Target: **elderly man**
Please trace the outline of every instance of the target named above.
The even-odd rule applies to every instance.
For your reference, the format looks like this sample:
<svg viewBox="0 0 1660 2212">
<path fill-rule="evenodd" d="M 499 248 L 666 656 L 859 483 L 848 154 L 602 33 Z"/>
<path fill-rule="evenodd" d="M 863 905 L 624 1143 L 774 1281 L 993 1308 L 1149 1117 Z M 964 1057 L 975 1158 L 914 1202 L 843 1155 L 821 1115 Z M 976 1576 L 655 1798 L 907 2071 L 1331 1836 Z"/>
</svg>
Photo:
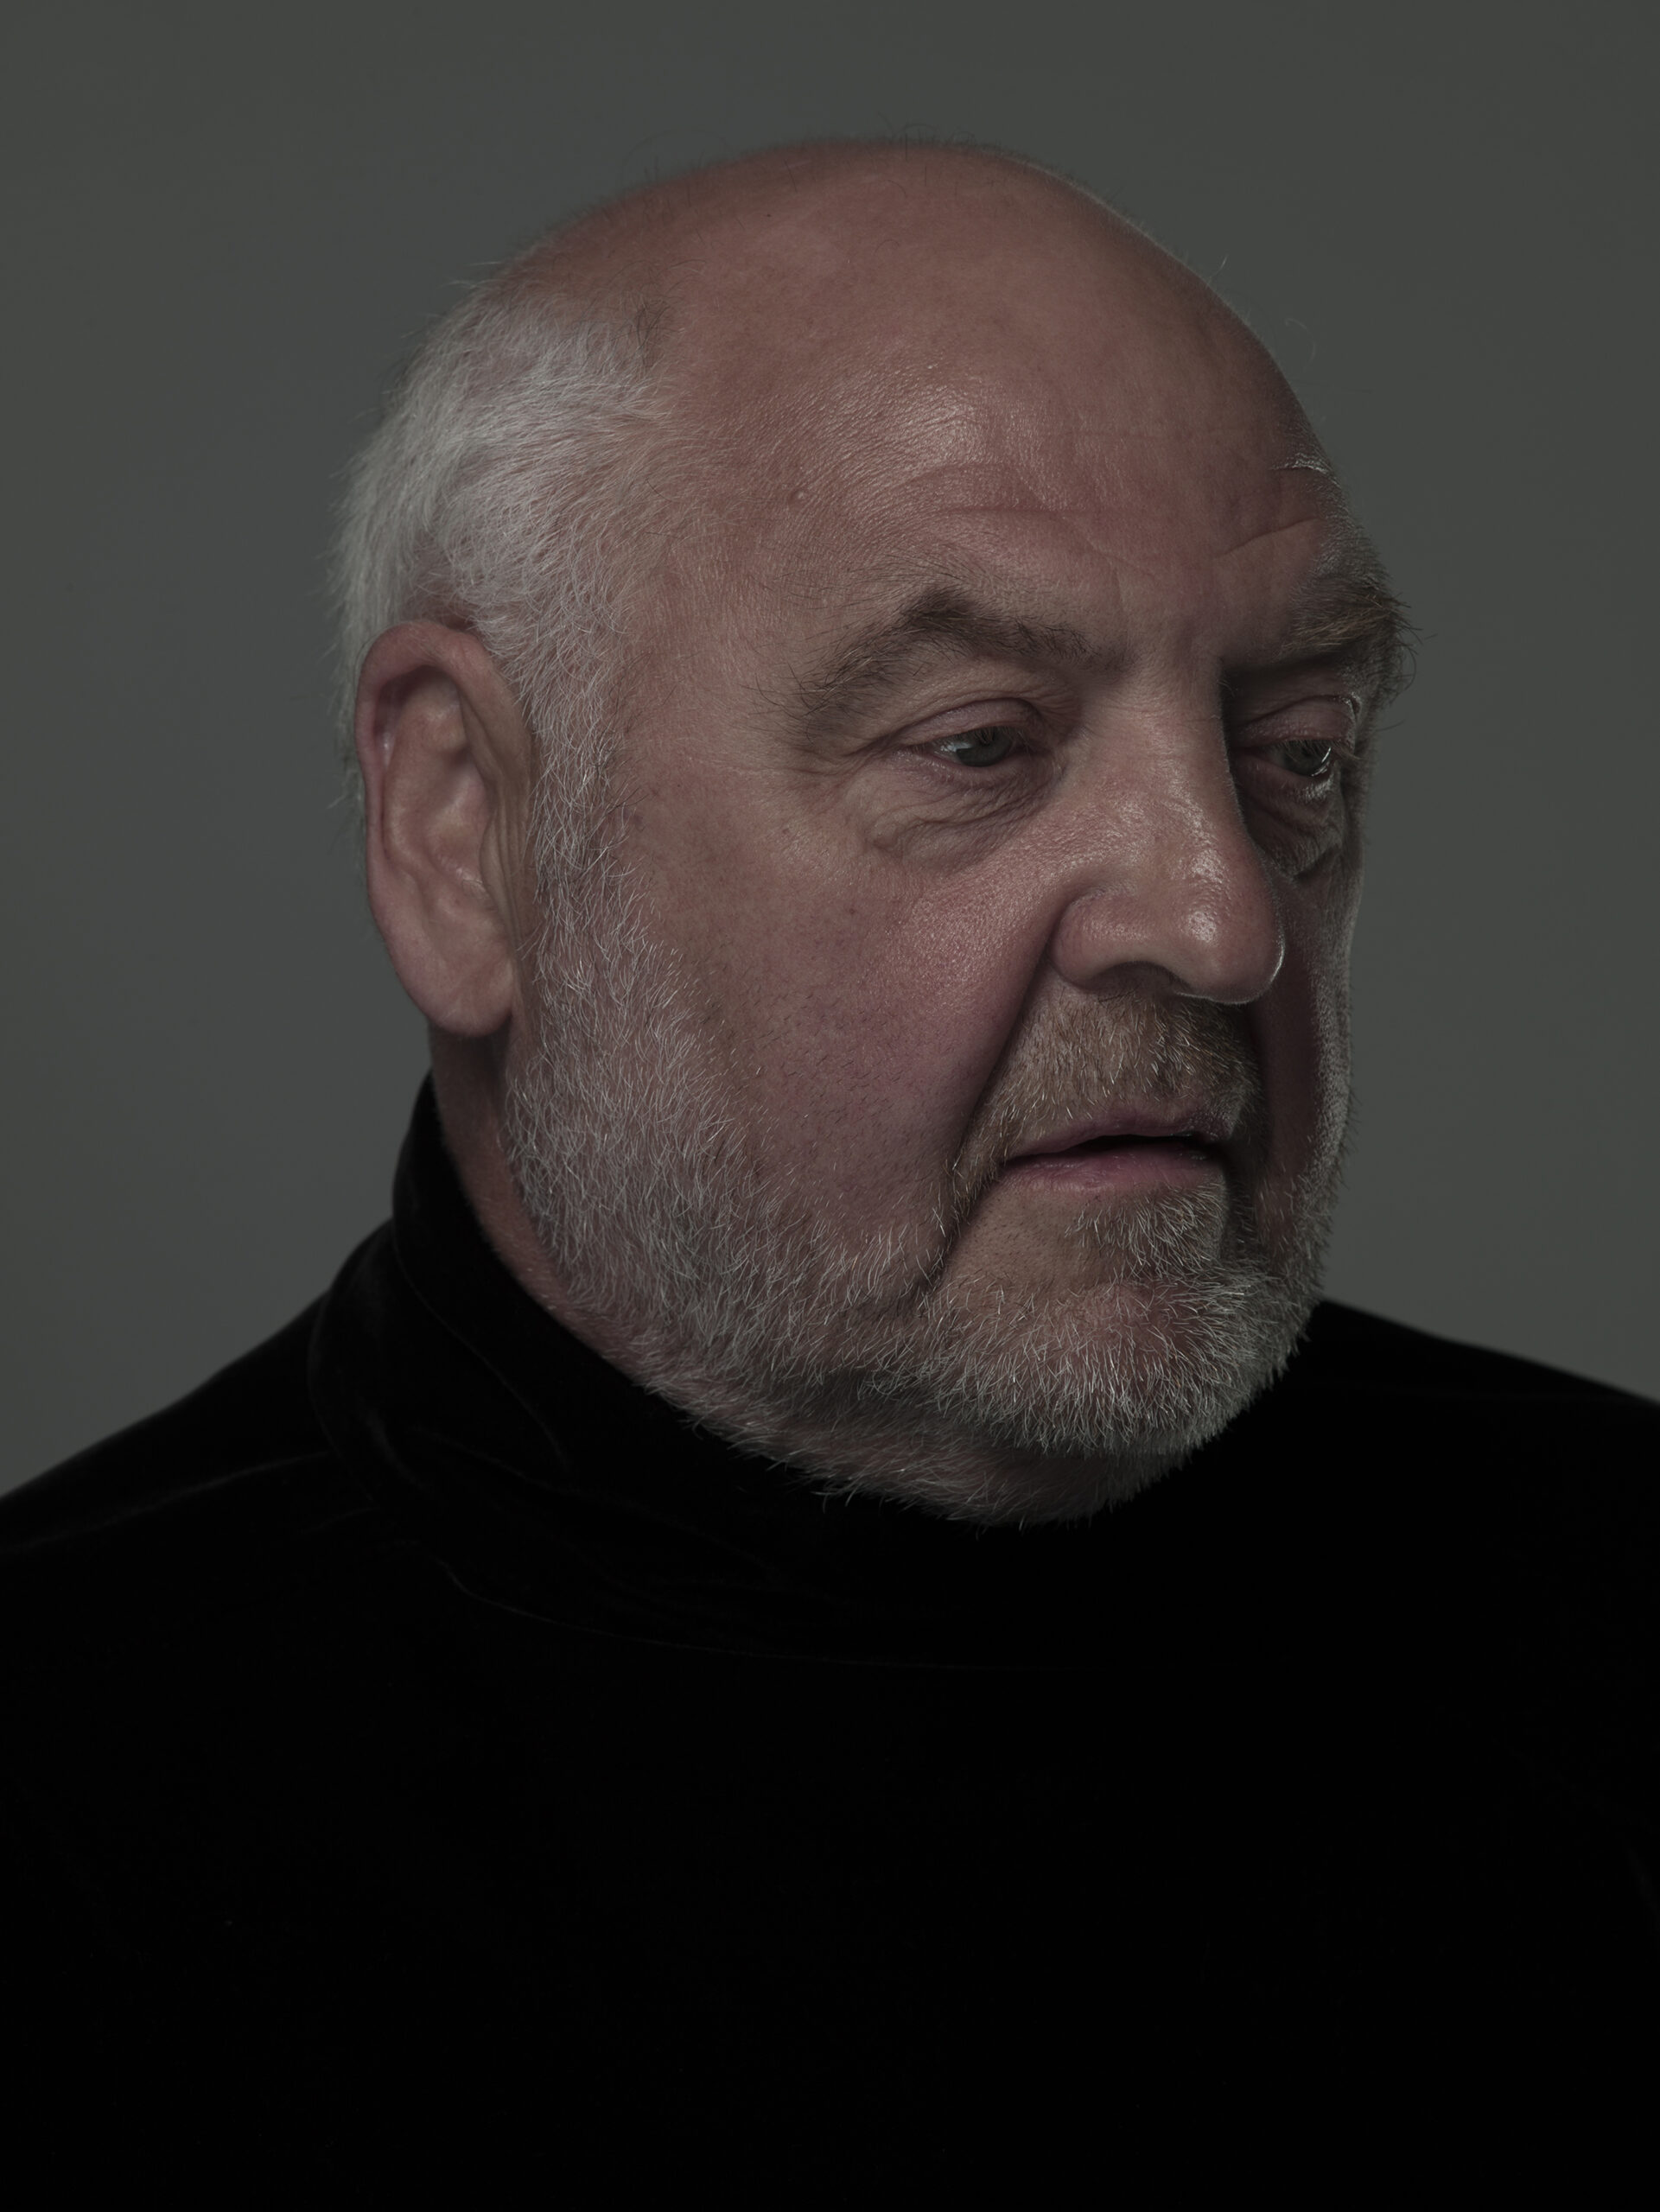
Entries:
<svg viewBox="0 0 1660 2212">
<path fill-rule="evenodd" d="M 388 1224 L 296 1323 L 185 1402 L 25 1490 L 8 1506 L 15 1988 L 27 1991 L 36 2107 L 69 2170 L 207 2182 L 224 2202 L 507 2201 L 528 2174 L 588 2203 L 696 2180 L 776 2204 L 1009 2177 L 1046 2203 L 1094 2171 L 1137 2191 L 1204 2174 L 1352 2200 L 1388 2170 L 1490 2177 L 1507 2143 L 1536 2180 L 1564 2150 L 1577 2183 L 1643 2113 L 1660 2044 L 1653 1650 L 1656 1409 L 1605 1389 L 1316 1303 L 1348 1109 L 1346 978 L 1366 779 L 1399 658 L 1398 609 L 1307 422 L 1258 344 L 1199 282 L 1085 194 L 1007 157 L 855 143 L 772 153 L 634 194 L 544 238 L 464 302 L 427 340 L 358 469 L 340 556 L 372 909 L 433 1046 Z"/>
</svg>

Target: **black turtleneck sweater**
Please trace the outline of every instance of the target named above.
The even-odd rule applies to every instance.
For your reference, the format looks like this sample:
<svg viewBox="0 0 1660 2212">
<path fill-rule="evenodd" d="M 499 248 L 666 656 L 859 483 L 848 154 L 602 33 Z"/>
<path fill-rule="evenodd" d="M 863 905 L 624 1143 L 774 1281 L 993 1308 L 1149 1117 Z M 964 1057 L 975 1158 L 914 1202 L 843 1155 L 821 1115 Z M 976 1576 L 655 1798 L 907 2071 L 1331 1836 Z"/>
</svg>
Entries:
<svg viewBox="0 0 1660 2212">
<path fill-rule="evenodd" d="M 161 2185 L 177 2204 L 655 2202 L 687 2186 L 773 2206 L 1020 2191 L 1023 2202 L 1180 2202 L 1191 2186 L 1335 2204 L 1551 2175 L 1580 2193 L 1647 2150 L 1660 2091 L 1659 1408 L 1595 1385 L 1326 1305 L 1282 1382 L 1192 1462 L 1131 1503 L 1074 1527 L 980 1531 L 870 1500 L 838 1501 L 697 1431 L 561 1330 L 511 1281 L 472 1220 L 424 1094 L 398 1173 L 394 1213 L 314 1308 L 189 1398 L 11 1496 L 0 1508 L 9 2116 L 0 2168 L 41 2204 Z"/>
</svg>

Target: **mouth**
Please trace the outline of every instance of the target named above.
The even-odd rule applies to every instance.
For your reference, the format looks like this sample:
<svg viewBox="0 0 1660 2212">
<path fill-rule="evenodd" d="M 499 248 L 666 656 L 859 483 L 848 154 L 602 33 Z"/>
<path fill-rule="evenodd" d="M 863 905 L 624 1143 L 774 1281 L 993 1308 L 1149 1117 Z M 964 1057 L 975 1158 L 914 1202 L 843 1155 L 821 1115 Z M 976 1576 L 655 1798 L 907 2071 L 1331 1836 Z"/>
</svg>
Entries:
<svg viewBox="0 0 1660 2212">
<path fill-rule="evenodd" d="M 1202 1116 L 1178 1122 L 1157 1116 L 1116 1115 L 1091 1123 L 1075 1124 L 1038 1138 L 1009 1159 L 1004 1170 L 1005 1179 L 1063 1184 L 1069 1187 L 1095 1188 L 1191 1185 L 1224 1172 L 1223 1146 L 1228 1133 L 1215 1121 Z"/>
</svg>

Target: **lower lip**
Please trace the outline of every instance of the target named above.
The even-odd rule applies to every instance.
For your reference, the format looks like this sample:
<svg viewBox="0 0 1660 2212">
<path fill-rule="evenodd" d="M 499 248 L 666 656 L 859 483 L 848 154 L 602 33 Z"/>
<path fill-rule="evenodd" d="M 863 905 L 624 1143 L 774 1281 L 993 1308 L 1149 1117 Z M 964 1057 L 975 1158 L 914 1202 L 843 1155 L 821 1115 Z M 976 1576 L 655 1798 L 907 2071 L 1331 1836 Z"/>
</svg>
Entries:
<svg viewBox="0 0 1660 2212">
<path fill-rule="evenodd" d="M 1003 1181 L 1064 1189 L 1069 1192 L 1138 1190 L 1161 1187 L 1194 1187 L 1222 1173 L 1220 1156 L 1208 1148 L 1177 1141 L 1142 1141 L 1045 1154 L 1022 1156 L 1011 1160 L 1003 1172 Z"/>
</svg>

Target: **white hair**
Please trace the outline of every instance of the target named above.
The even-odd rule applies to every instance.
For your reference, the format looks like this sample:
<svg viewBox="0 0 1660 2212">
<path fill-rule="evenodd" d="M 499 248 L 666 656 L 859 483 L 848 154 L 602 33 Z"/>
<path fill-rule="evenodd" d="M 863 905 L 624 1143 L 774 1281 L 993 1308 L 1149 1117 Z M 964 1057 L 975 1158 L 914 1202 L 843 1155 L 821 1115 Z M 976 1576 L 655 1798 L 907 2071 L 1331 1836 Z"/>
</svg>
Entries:
<svg viewBox="0 0 1660 2212">
<path fill-rule="evenodd" d="M 351 701 L 366 653 L 382 632 L 404 620 L 434 620 L 473 630 L 504 673 L 546 757 L 562 738 L 586 753 L 579 766 L 591 772 L 604 721 L 603 685 L 628 550 L 642 533 L 622 480 L 644 459 L 649 367 L 646 321 L 571 301 L 546 279 L 544 245 L 507 264 L 465 298 L 429 332 L 391 391 L 380 423 L 353 462 L 340 512 L 334 566 L 349 781 L 358 791 L 350 740 Z"/>
</svg>

